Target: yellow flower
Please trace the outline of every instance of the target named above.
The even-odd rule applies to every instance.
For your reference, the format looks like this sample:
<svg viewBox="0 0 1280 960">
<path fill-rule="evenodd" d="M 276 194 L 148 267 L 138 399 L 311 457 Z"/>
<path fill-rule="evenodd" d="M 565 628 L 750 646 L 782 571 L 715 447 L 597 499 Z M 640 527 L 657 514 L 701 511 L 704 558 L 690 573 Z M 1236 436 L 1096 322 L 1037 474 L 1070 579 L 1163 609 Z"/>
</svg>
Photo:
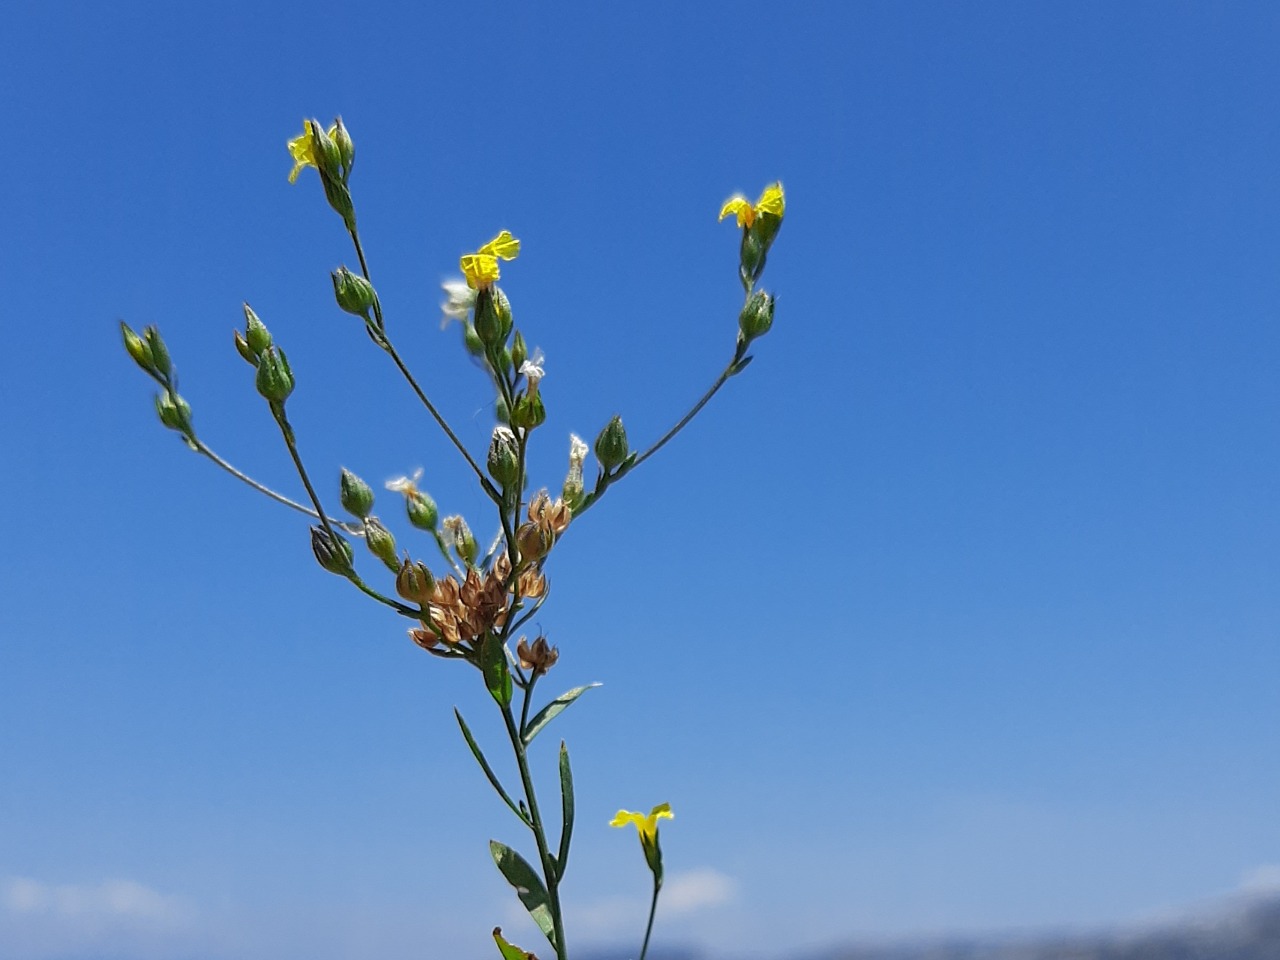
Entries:
<svg viewBox="0 0 1280 960">
<path fill-rule="evenodd" d="M 674 815 L 671 811 L 669 803 L 664 803 L 654 807 L 648 815 L 620 809 L 609 825 L 613 827 L 624 827 L 630 823 L 634 823 L 639 833 L 642 844 L 650 847 L 656 842 L 658 827 L 657 821 L 662 818 L 673 819 Z"/>
<path fill-rule="evenodd" d="M 301 135 L 288 141 L 288 149 L 294 160 L 294 166 L 289 175 L 289 182 L 294 183 L 302 170 L 306 167 L 317 167 L 314 147 L 315 143 L 315 131 L 318 127 L 313 120 L 305 120 L 304 125 L 304 130 Z M 338 129 L 336 123 L 328 132 L 329 137 L 334 137 Z"/>
<path fill-rule="evenodd" d="M 480 289 L 491 284 L 500 278 L 498 260 L 514 260 L 519 253 L 520 243 L 509 231 L 504 230 L 474 253 L 463 255 L 460 260 L 460 267 L 470 288 Z"/>
<path fill-rule="evenodd" d="M 785 202 L 783 188 L 780 182 L 776 182 L 766 187 L 756 204 L 752 205 L 746 198 L 739 194 L 732 197 L 724 204 L 719 216 L 719 221 L 735 214 L 739 227 L 750 228 L 760 213 L 767 213 L 780 219 L 784 216 Z"/>
</svg>

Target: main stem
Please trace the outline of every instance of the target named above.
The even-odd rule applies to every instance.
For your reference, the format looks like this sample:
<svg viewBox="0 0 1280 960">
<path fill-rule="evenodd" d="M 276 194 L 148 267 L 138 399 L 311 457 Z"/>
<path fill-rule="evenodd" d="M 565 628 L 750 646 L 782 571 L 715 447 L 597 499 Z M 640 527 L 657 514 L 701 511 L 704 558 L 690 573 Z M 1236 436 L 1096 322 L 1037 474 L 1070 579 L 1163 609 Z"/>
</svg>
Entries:
<svg viewBox="0 0 1280 960">
<path fill-rule="evenodd" d="M 528 766 L 526 750 L 509 704 L 502 707 L 504 720 L 517 762 L 528 807 L 551 907 L 555 940 L 554 944 L 557 960 L 567 960 L 563 922 L 558 889 L 558 881 L 546 839 L 545 828 L 539 811 L 532 779 Z"/>
</svg>

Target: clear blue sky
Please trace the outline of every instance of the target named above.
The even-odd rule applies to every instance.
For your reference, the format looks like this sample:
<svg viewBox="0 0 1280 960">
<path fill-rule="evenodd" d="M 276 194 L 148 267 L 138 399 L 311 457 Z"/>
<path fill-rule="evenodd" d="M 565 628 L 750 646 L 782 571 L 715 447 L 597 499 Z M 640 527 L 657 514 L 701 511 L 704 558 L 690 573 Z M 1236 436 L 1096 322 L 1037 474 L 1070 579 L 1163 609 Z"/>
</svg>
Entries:
<svg viewBox="0 0 1280 960">
<path fill-rule="evenodd" d="M 460 705 L 486 743 L 501 735 L 474 675 L 416 650 L 398 621 L 313 564 L 304 522 L 218 473 L 155 423 L 149 383 L 121 352 L 116 322 L 161 325 L 203 438 L 246 470 L 295 494 L 298 484 L 230 336 L 248 299 L 288 351 L 300 384 L 290 403 L 309 464 L 333 491 L 340 464 L 376 483 L 421 465 L 440 505 L 488 532 L 478 493 L 357 322 L 333 307 L 327 272 L 352 257 L 312 173 L 290 188 L 285 143 L 306 116 L 344 116 L 358 144 L 354 189 L 373 273 L 397 341 L 468 443 L 482 450 L 492 421 L 484 381 L 438 324 L 439 285 L 463 253 L 507 227 L 526 245 L 502 277 L 520 325 L 548 357 L 535 480 L 558 485 L 569 440 L 621 412 L 637 447 L 657 437 L 704 388 L 732 350 L 737 305 L 736 232 L 714 218 L 725 197 L 782 178 L 790 206 L 766 274 L 779 314 L 752 367 L 669 449 L 614 490 L 557 549 L 542 624 L 563 655 L 547 686 L 605 682 L 560 720 L 578 775 L 579 830 L 567 891 L 574 946 L 637 943 L 647 886 L 635 839 L 604 826 L 615 810 L 671 801 L 678 818 L 663 828 L 673 898 L 656 938 L 749 959 L 853 937 L 1128 922 L 1226 894 L 1280 865 L 1280 593 L 1280 258 L 1279 9 L 1268 3 L 434 4 L 123 4 L 11 4 L 5 17 L 0 393 L 5 572 L 0 589 L 0 952 L 13 960 L 335 960 L 492 956 L 491 926 L 535 944 L 486 852 L 489 837 L 524 842 L 457 737 L 450 708 Z M 393 497 L 378 510 L 416 550 Z M 551 791 L 554 752 L 537 755 Z"/>
</svg>

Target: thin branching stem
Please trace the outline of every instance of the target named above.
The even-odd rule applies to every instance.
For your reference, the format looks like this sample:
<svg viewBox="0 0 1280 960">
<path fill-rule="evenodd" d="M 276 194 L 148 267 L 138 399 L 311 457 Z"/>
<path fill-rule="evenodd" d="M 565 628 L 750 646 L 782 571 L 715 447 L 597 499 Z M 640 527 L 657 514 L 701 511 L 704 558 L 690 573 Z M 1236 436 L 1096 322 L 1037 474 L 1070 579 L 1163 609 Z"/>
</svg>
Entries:
<svg viewBox="0 0 1280 960">
<path fill-rule="evenodd" d="M 313 510 L 268 487 L 239 470 L 219 455 L 200 439 L 195 437 L 189 437 L 197 452 L 203 455 L 225 471 L 269 498 L 313 519 L 320 520 L 319 515 Z M 335 521 L 335 525 L 340 527 L 346 532 L 353 535 L 363 535 L 363 528 L 354 523 Z"/>
<path fill-rule="evenodd" d="M 500 494 L 492 485 L 470 453 L 420 386 L 396 350 L 386 333 L 380 302 L 375 293 L 373 302 L 374 326 L 370 331 L 378 345 L 389 355 L 420 401 L 479 478 L 482 487 L 489 496 L 496 501 L 500 499 Z M 358 231 L 350 228 L 349 233 L 353 243 L 364 279 L 371 284 L 372 280 Z"/>
</svg>

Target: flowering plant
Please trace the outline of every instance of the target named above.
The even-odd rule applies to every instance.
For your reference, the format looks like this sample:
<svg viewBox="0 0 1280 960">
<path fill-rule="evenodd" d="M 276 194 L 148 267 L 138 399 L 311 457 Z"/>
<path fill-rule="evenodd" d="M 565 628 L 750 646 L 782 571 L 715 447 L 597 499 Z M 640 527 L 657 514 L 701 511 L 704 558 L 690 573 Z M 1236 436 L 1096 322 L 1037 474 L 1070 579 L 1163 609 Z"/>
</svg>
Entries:
<svg viewBox="0 0 1280 960">
<path fill-rule="evenodd" d="M 196 432 L 167 347 L 154 325 L 138 333 L 122 322 L 125 350 L 160 387 L 155 403 L 161 422 L 195 451 L 270 498 L 312 518 L 310 546 L 319 565 L 411 622 L 410 639 L 428 654 L 474 667 L 501 715 L 521 784 L 513 792 L 502 782 L 459 711 L 454 711 L 462 736 L 491 786 L 532 837 L 537 856 L 531 861 L 503 842 L 490 841 L 492 858 L 560 960 L 568 958 L 560 897 L 574 825 L 575 805 L 569 754 L 563 740 L 559 747 L 560 823 L 555 843 L 530 773 L 530 747 L 538 734 L 595 683 L 572 688 L 535 708 L 535 686 L 559 660 L 559 650 L 541 633 L 531 641 L 520 632 L 548 598 L 547 560 L 557 542 L 612 486 L 652 456 L 689 423 L 729 379 L 747 368 L 751 344 L 771 328 L 776 301 L 757 286 L 786 209 L 781 183 L 770 184 L 755 205 L 738 195 L 726 202 L 719 217 L 735 216 L 741 231 L 739 276 L 745 294 L 732 358 L 706 392 L 672 428 L 642 452 L 632 450 L 621 417 L 613 416 L 592 445 L 598 467 L 589 490 L 586 481 L 587 443 L 571 435 L 568 472 L 555 499 L 545 488 L 528 497 L 527 455 L 534 432 L 547 419 L 540 384 L 546 372 L 540 351 L 530 354 L 505 292 L 497 286 L 501 261 L 515 261 L 521 244 L 507 229 L 458 261 L 465 280 L 445 283 L 444 315 L 462 323 L 465 347 L 487 371 L 496 395 L 496 419 L 487 453 L 474 457 L 421 387 L 393 343 L 361 244 L 350 186 L 356 146 L 339 118 L 327 130 L 314 119 L 287 145 L 294 162 L 290 183 L 308 168 L 316 169 L 328 203 L 341 217 L 359 263 L 359 273 L 342 267 L 330 274 L 338 307 L 360 318 L 373 343 L 386 354 L 471 471 L 496 512 L 499 535 L 484 552 L 462 515 L 441 518 L 433 498 L 420 486 L 421 472 L 387 482 L 386 487 L 403 498 L 408 524 L 429 535 L 442 558 L 443 568 L 400 551 L 394 534 L 373 514 L 375 491 L 356 474 L 343 468 L 338 479 L 338 501 L 350 519 L 339 519 L 323 502 L 300 455 L 297 438 L 286 412 L 296 379 L 285 353 L 249 305 L 243 307 L 245 326 L 233 336 L 237 353 L 255 370 L 255 384 L 282 436 L 308 499 L 304 504 L 266 487 L 216 454 Z M 635 824 L 653 881 L 653 896 L 640 957 L 646 954 L 663 877 L 657 820 L 674 816 L 665 802 L 646 815 L 620 810 L 610 825 Z M 384 567 L 394 595 L 369 583 L 357 571 L 351 539 L 360 539 Z M 510 944 L 496 927 L 492 936 L 504 960 L 536 960 L 533 954 Z"/>
</svg>

